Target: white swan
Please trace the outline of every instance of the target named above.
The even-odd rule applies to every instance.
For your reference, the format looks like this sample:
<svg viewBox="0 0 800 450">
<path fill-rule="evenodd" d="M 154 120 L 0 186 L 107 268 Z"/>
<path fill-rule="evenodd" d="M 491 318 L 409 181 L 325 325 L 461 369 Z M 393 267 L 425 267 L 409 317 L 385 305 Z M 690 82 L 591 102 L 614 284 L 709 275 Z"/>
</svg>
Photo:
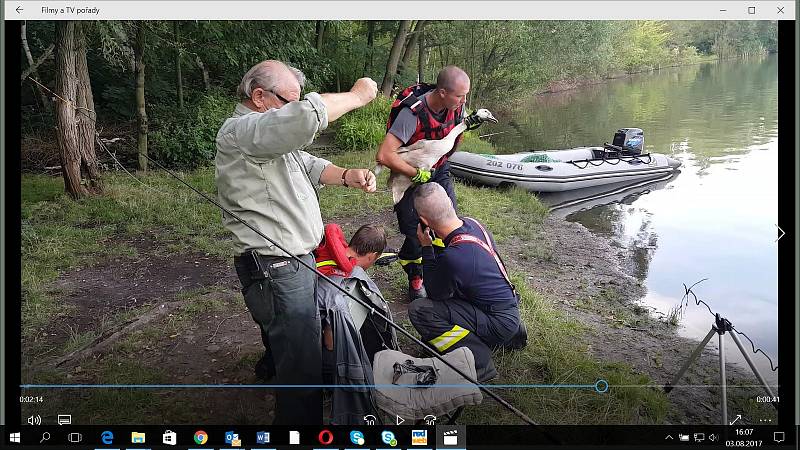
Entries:
<svg viewBox="0 0 800 450">
<path fill-rule="evenodd" d="M 483 122 L 497 123 L 497 119 L 487 109 L 479 109 L 466 117 L 460 124 L 453 128 L 447 136 L 438 140 L 420 140 L 406 147 L 400 147 L 396 153 L 407 163 L 413 167 L 420 169 L 429 170 L 439 159 L 453 148 L 456 138 L 466 130 L 476 128 Z M 395 205 L 401 200 L 405 192 L 413 183 L 410 177 L 396 172 L 391 172 L 387 184 L 392 193 L 393 201 Z M 373 169 L 376 176 L 381 172 L 383 166 L 379 164 Z"/>
</svg>

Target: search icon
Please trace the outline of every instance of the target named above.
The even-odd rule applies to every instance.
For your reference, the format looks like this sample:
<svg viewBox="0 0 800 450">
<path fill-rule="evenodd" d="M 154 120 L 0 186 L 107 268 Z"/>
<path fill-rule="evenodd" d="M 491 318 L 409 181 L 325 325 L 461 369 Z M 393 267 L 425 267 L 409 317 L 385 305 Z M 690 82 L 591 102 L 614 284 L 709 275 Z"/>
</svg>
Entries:
<svg viewBox="0 0 800 450">
<path fill-rule="evenodd" d="M 44 432 L 40 441 L 40 444 L 50 439 L 50 433 L 48 432 Z"/>
</svg>

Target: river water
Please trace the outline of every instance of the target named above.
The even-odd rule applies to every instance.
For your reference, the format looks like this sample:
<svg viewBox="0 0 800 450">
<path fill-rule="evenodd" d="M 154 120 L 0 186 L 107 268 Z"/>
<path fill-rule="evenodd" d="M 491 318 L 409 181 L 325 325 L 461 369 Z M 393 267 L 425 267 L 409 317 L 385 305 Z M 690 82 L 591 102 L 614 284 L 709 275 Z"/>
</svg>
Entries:
<svg viewBox="0 0 800 450">
<path fill-rule="evenodd" d="M 581 223 L 595 233 L 612 239 L 626 256 L 629 271 L 647 286 L 647 294 L 641 301 L 656 316 L 665 316 L 679 304 L 684 293 L 683 284 L 708 279 L 695 287 L 695 294 L 747 335 L 777 363 L 777 217 L 778 211 L 777 56 L 756 59 L 728 61 L 670 69 L 564 92 L 531 97 L 504 117 L 502 123 L 480 131 L 484 133 L 500 133 L 489 138 L 504 154 L 527 150 L 559 149 L 610 142 L 618 127 L 636 127 L 644 129 L 646 151 L 670 155 L 682 162 L 681 173 L 672 180 L 629 191 L 565 211 L 566 219 Z M 714 319 L 707 309 L 692 302 L 682 311 L 678 333 L 700 340 L 709 331 Z M 752 358 L 771 385 L 778 377 L 761 354 Z M 729 361 L 744 366 L 744 361 L 732 340 L 726 339 L 726 355 Z M 749 353 L 750 344 L 741 338 Z"/>
</svg>

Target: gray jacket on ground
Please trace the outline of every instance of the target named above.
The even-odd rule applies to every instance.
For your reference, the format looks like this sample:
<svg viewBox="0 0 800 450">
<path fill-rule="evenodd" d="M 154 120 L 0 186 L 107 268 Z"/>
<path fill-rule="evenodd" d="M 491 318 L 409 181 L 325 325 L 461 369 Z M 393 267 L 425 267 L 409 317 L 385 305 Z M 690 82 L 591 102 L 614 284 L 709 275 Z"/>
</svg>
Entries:
<svg viewBox="0 0 800 450">
<path fill-rule="evenodd" d="M 331 424 L 344 425 L 364 425 L 364 415 L 371 414 L 377 416 L 376 408 L 373 400 L 374 388 L 368 386 L 374 385 L 372 366 L 363 344 L 359 329 L 354 322 L 351 312 L 349 298 L 324 280 L 317 279 L 317 301 L 322 320 L 329 322 L 333 330 L 334 344 L 333 354 L 325 366 L 333 373 L 331 382 L 338 387 L 332 390 Z M 359 298 L 365 298 L 363 288 L 380 295 L 377 287 L 362 268 L 355 267 L 350 277 L 329 276 L 330 278 Z M 363 326 L 370 326 L 369 318 Z"/>
</svg>

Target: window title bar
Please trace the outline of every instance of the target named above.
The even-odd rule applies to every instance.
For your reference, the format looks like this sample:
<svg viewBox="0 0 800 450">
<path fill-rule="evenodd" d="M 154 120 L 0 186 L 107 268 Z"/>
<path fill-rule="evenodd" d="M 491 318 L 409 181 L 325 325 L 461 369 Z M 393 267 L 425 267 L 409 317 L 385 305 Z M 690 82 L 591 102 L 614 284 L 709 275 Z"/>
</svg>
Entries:
<svg viewBox="0 0 800 450">
<path fill-rule="evenodd" d="M 750 2 L 704 1 L 533 1 L 516 0 L 508 1 L 447 0 L 425 1 L 375 1 L 359 0 L 337 1 L 199 1 L 187 0 L 85 1 L 5 1 L 5 20 L 312 20 L 319 19 L 342 20 L 389 20 L 412 19 L 445 20 L 715 20 L 795 20 L 795 1 Z"/>
</svg>

